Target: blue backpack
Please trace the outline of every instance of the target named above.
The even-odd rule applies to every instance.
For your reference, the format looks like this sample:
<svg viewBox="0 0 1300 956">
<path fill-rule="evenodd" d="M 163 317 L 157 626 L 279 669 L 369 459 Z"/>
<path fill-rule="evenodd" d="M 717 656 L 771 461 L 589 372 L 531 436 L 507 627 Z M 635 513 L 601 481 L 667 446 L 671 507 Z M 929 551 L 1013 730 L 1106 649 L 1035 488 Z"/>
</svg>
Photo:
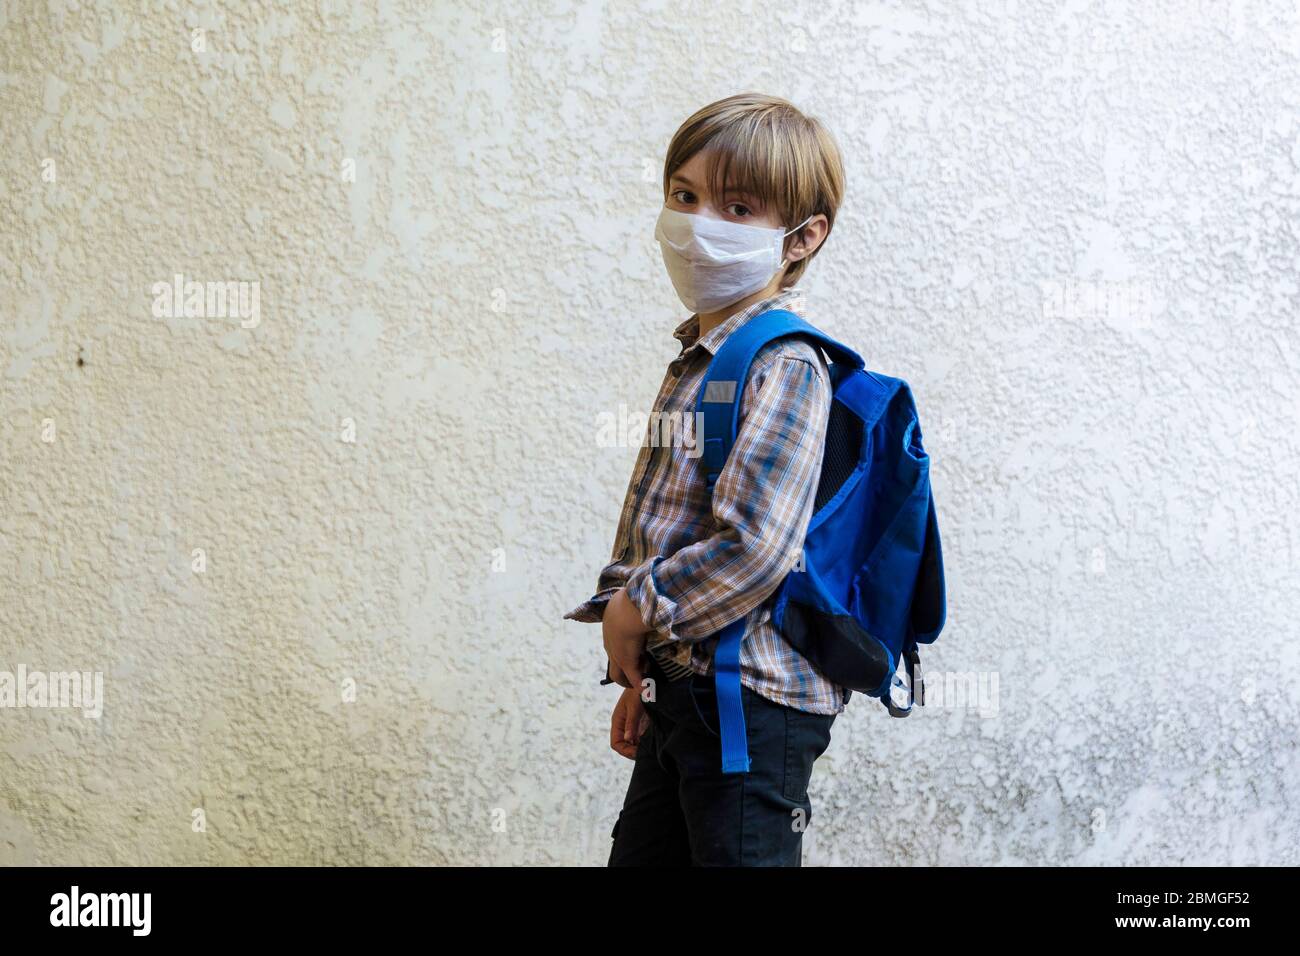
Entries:
<svg viewBox="0 0 1300 956">
<path fill-rule="evenodd" d="M 756 354 L 773 339 L 802 336 L 829 354 L 833 395 L 821 472 L 801 561 L 776 590 L 771 619 L 787 642 L 837 685 L 879 699 L 893 717 L 907 717 L 914 703 L 925 704 L 917 645 L 935 642 L 946 621 L 946 600 L 941 548 L 929 478 L 929 463 L 913 398 L 907 382 L 865 370 L 862 358 L 787 310 L 772 310 L 751 318 L 724 341 L 707 371 L 695 406 L 703 425 L 702 461 L 710 495 L 736 439 L 742 389 Z M 750 765 L 742 705 L 739 657 L 745 622 L 743 617 L 719 630 L 714 663 L 724 773 L 747 773 Z M 893 689 L 906 690 L 905 705 L 894 700 Z M 907 670 L 907 684 L 896 675 L 901 662 Z"/>
</svg>

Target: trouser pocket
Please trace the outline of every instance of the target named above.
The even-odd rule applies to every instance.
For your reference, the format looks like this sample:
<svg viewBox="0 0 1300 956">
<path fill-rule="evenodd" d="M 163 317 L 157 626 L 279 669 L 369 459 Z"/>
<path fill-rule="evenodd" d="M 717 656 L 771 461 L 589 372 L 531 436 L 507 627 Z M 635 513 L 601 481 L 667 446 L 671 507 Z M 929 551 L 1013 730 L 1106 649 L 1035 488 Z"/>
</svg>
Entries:
<svg viewBox="0 0 1300 956">
<path fill-rule="evenodd" d="M 786 707 L 786 746 L 783 796 L 789 800 L 805 804 L 808 797 L 808 788 L 814 763 L 829 747 L 831 726 L 836 716 L 815 714 Z"/>
<path fill-rule="evenodd" d="M 695 715 L 702 727 L 712 736 L 719 738 L 717 697 L 714 677 L 694 674 L 687 679 L 687 694 L 693 707 Z M 742 687 L 742 694 L 748 689 Z"/>
</svg>

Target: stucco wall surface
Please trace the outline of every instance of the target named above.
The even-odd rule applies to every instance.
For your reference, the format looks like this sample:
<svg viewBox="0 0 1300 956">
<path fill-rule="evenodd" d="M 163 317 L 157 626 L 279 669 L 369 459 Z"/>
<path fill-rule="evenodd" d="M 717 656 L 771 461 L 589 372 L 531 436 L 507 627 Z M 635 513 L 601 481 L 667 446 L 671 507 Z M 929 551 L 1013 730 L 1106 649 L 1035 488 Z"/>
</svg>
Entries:
<svg viewBox="0 0 1300 956">
<path fill-rule="evenodd" d="M 99 2 L 16 2 L 0 6 L 0 668 L 103 675 L 102 716 L 52 706 L 0 708 L 0 864 L 602 863 L 631 765 L 610 752 L 598 628 L 560 620 L 590 592 L 609 551 L 635 447 L 599 440 L 601 416 L 649 410 L 682 317 L 652 237 L 663 151 L 676 126 L 701 104 L 746 89 L 780 94 L 829 124 L 844 152 L 850 191 L 829 243 L 804 281 L 813 320 L 915 389 L 932 463 L 950 591 L 948 629 L 924 661 L 931 678 L 983 696 L 941 701 L 903 722 L 857 697 L 814 775 L 805 864 L 1300 864 L 1300 484 L 1300 10 L 1286 2 L 725 3 Z M 189 308 L 185 283 L 240 283 L 226 309 Z"/>
</svg>

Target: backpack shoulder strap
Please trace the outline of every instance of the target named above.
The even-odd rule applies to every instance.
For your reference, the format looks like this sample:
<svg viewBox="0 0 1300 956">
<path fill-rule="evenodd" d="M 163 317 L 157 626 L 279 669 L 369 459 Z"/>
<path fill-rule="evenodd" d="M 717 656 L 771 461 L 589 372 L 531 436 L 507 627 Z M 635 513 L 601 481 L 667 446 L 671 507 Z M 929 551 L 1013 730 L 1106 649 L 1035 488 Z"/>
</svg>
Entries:
<svg viewBox="0 0 1300 956">
<path fill-rule="evenodd" d="M 825 351 L 834 363 L 860 370 L 864 365 L 862 358 L 854 351 L 828 336 L 788 310 L 770 310 L 753 317 L 727 337 L 714 357 L 701 385 L 696 405 L 697 420 L 703 423 L 703 445 L 702 456 L 708 488 L 711 492 L 736 440 L 743 387 L 754 359 L 760 350 L 774 340 L 793 335 L 804 337 Z"/>
<path fill-rule="evenodd" d="M 852 350 L 835 341 L 787 310 L 772 310 L 753 317 L 727 337 L 710 364 L 700 388 L 696 405 L 697 421 L 702 421 L 703 443 L 702 459 L 710 495 L 735 442 L 743 389 L 754 358 L 761 349 L 773 340 L 792 335 L 804 336 L 829 354 L 833 362 L 861 369 L 864 361 Z M 744 615 L 723 627 L 717 634 L 718 641 L 714 653 L 714 675 L 718 706 L 722 769 L 724 773 L 747 773 L 750 768 L 740 680 L 740 649 L 745 633 Z"/>
</svg>

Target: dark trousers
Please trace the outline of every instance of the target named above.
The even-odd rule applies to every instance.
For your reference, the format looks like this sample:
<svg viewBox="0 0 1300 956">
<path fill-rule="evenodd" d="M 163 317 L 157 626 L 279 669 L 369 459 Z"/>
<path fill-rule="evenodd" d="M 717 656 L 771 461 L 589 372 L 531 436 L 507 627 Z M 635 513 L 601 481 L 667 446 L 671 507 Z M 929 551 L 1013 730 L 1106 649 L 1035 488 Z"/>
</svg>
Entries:
<svg viewBox="0 0 1300 956">
<path fill-rule="evenodd" d="M 609 866 L 800 866 L 802 836 L 813 815 L 807 789 L 814 761 L 828 748 L 834 715 L 817 715 L 778 704 L 741 687 L 751 767 L 748 774 L 722 774 L 714 677 L 696 675 L 669 682 L 652 658 L 646 675 L 655 680 L 655 700 L 645 705 L 652 724 L 640 741 L 624 805 L 615 824 Z"/>
</svg>

